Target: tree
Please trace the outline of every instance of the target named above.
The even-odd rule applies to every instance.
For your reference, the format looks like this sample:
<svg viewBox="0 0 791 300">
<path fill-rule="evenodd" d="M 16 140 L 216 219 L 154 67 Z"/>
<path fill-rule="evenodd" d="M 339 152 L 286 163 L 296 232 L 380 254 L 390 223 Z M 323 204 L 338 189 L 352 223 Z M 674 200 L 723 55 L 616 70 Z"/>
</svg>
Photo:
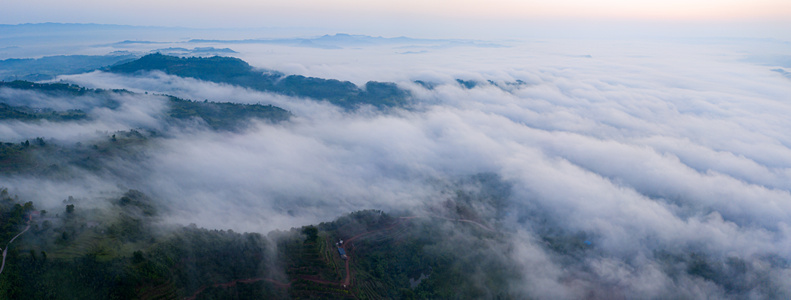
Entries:
<svg viewBox="0 0 791 300">
<path fill-rule="evenodd" d="M 307 236 L 307 242 L 314 242 L 317 240 L 318 236 L 318 229 L 314 226 L 310 225 L 312 226 L 308 226 L 303 229 L 303 233 Z"/>
<path fill-rule="evenodd" d="M 74 209 L 74 205 L 72 204 L 70 204 L 66 206 L 66 212 L 69 213 L 73 213 Z"/>
<path fill-rule="evenodd" d="M 133 263 L 137 264 L 143 262 L 144 260 L 143 254 L 142 251 L 138 250 L 133 253 Z"/>
</svg>

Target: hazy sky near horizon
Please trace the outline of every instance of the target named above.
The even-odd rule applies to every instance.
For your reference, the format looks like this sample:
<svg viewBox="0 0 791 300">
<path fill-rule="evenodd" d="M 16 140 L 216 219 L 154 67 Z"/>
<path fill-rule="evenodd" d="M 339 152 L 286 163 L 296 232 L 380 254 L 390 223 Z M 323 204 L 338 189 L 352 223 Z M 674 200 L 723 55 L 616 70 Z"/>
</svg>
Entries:
<svg viewBox="0 0 791 300">
<path fill-rule="evenodd" d="M 436 34 L 476 34 L 476 28 L 489 32 L 500 29 L 499 36 L 506 36 L 525 31 L 521 25 L 532 24 L 535 31 L 547 29 L 536 25 L 550 23 L 554 27 L 594 27 L 601 30 L 627 29 L 629 23 L 652 24 L 671 31 L 681 32 L 691 27 L 708 29 L 700 35 L 727 35 L 750 36 L 757 34 L 761 37 L 786 36 L 788 25 L 791 19 L 791 1 L 781 0 L 563 0 L 550 1 L 528 0 L 457 1 L 437 0 L 424 1 L 408 0 L 361 1 L 357 0 L 323 1 L 319 0 L 277 1 L 228 0 L 220 3 L 213 1 L 163 1 L 159 0 L 115 1 L 81 0 L 68 2 L 49 0 L 5 0 L 0 15 L 0 23 L 10 24 L 52 22 L 199 27 L 303 27 L 351 30 L 358 28 L 362 31 L 377 30 L 390 34 L 437 31 Z"/>
</svg>

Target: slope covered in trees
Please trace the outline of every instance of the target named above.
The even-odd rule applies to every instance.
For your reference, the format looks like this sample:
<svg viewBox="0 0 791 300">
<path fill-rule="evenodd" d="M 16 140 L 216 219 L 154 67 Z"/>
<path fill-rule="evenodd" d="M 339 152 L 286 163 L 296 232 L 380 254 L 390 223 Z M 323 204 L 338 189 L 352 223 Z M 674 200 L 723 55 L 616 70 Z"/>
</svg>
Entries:
<svg viewBox="0 0 791 300">
<path fill-rule="evenodd" d="M 109 72 L 132 74 L 145 71 L 161 71 L 166 73 L 183 77 L 189 77 L 213 82 L 230 84 L 265 91 L 300 97 L 305 97 L 321 100 L 326 100 L 335 105 L 348 109 L 352 109 L 364 104 L 368 104 L 380 108 L 406 106 L 408 93 L 398 87 L 393 83 L 370 81 L 361 89 L 351 82 L 294 75 L 287 76 L 281 73 L 267 70 L 257 70 L 245 62 L 237 58 L 215 56 L 211 57 L 195 57 L 185 58 L 163 55 L 158 53 L 145 56 L 137 60 L 117 65 L 107 68 Z"/>
<path fill-rule="evenodd" d="M 93 70 L 118 63 L 133 60 L 139 56 L 126 53 L 119 54 L 101 55 L 71 55 L 49 56 L 35 59 L 29 58 L 19 59 L 15 58 L 0 60 L 0 80 L 48 80 L 53 78 L 58 75 L 78 74 L 92 71 Z"/>
<path fill-rule="evenodd" d="M 6 238 L 17 233 L 25 220 L 32 214 L 32 229 L 10 248 L 7 270 L 0 277 L 0 299 L 46 298 L 51 299 L 243 299 L 259 298 L 282 299 L 292 298 L 307 299 L 370 299 L 401 298 L 405 299 L 474 298 L 497 295 L 507 298 L 506 279 L 511 275 L 509 269 L 492 261 L 484 261 L 489 267 L 483 270 L 473 269 L 484 256 L 471 258 L 470 253 L 484 254 L 488 245 L 451 238 L 447 226 L 449 221 L 439 218 L 389 215 L 380 211 L 369 210 L 352 213 L 335 221 L 283 231 L 272 232 L 267 235 L 198 228 L 194 226 L 161 225 L 167 214 L 155 201 L 139 191 L 131 190 L 122 195 L 108 198 L 99 209 L 71 197 L 65 200 L 61 211 L 35 211 L 32 201 L 22 206 L 3 189 L 0 212 L 6 221 L 0 236 Z M 496 240 L 496 235 L 466 226 L 460 229 L 474 236 Z M 336 242 L 340 239 L 348 240 L 341 246 L 349 252 L 349 260 L 339 258 Z M 477 283 L 470 272 L 487 272 L 481 275 L 493 278 L 487 283 Z M 456 252 L 456 246 L 465 246 L 466 252 Z"/>
<path fill-rule="evenodd" d="M 0 82 L 0 103 L 0 120 L 13 120 L 28 121 L 37 120 L 60 121 L 73 121 L 90 119 L 89 111 L 95 109 L 106 109 L 117 110 L 121 105 L 119 97 L 140 97 L 145 96 L 124 90 L 89 89 L 72 84 L 60 83 L 37 83 L 25 81 Z M 290 118 L 291 113 L 281 108 L 272 105 L 252 104 L 244 104 L 228 102 L 199 102 L 166 95 L 167 101 L 166 121 L 172 123 L 178 120 L 186 120 L 197 119 L 216 130 L 234 130 L 243 127 L 249 119 L 259 119 L 274 122 L 284 121 Z M 42 103 L 38 105 L 61 105 L 57 102 L 79 105 L 79 108 L 59 110 L 48 107 L 33 107 L 21 103 L 35 103 L 42 95 L 51 98 L 48 103 Z M 13 91 L 26 91 L 32 93 L 21 93 Z"/>
<path fill-rule="evenodd" d="M 194 225 L 175 225 L 168 221 L 169 211 L 161 202 L 137 190 L 106 196 L 101 200 L 77 198 L 65 195 L 60 208 L 39 212 L 33 204 L 9 195 L 6 189 L 0 189 L 1 245 L 18 232 L 30 221 L 30 230 L 10 246 L 6 269 L 0 276 L 0 299 L 255 299 L 446 299 L 513 298 L 508 289 L 509 279 L 516 276 L 515 270 L 496 258 L 487 255 L 491 248 L 503 242 L 501 234 L 489 227 L 489 216 L 473 212 L 456 213 L 468 205 L 496 205 L 506 186 L 498 185 L 499 179 L 484 176 L 469 179 L 483 186 L 478 192 L 457 190 L 453 199 L 432 213 L 419 215 L 407 212 L 389 214 L 378 210 L 363 210 L 344 215 L 333 221 L 265 234 L 199 228 Z M 344 249 L 349 258 L 341 258 L 338 248 Z"/>
</svg>

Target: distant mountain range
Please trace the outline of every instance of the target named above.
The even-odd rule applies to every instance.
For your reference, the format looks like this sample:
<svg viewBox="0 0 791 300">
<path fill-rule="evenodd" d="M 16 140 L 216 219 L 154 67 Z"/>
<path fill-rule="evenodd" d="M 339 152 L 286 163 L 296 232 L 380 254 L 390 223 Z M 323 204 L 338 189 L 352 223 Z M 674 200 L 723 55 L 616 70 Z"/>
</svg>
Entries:
<svg viewBox="0 0 791 300">
<path fill-rule="evenodd" d="M 500 47 L 505 46 L 489 42 L 470 40 L 436 39 L 420 39 L 405 37 L 386 38 L 381 36 L 375 37 L 364 35 L 356 35 L 341 33 L 331 35 L 325 35 L 313 38 L 260 39 L 226 40 L 200 39 L 194 39 L 187 41 L 190 43 L 211 43 L 234 44 L 271 44 L 328 49 L 341 49 L 345 47 L 356 47 L 390 45 L 414 45 L 447 47 L 454 46 L 483 47 L 487 48 Z"/>
<path fill-rule="evenodd" d="M 95 30 L 99 29 L 104 30 L 112 29 L 116 30 L 129 29 L 170 29 L 183 30 L 188 28 L 178 27 L 144 26 L 108 24 L 82 23 L 65 23 L 47 22 L 45 23 L 34 23 L 12 24 L 0 24 L 0 33 L 4 30 L 25 31 L 29 30 L 30 31 L 40 32 L 42 30 Z"/>
</svg>

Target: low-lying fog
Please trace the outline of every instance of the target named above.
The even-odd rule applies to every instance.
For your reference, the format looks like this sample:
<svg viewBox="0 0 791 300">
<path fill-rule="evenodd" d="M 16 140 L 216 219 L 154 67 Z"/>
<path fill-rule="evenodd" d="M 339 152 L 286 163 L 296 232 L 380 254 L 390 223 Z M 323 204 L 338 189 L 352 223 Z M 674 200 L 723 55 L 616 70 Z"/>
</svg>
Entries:
<svg viewBox="0 0 791 300">
<path fill-rule="evenodd" d="M 419 211 L 445 200 L 437 182 L 448 182 L 479 173 L 493 173 L 512 185 L 507 218 L 495 220 L 511 243 L 497 254 L 524 268 L 523 278 L 515 279 L 514 290 L 539 298 L 623 297 L 628 298 L 778 297 L 791 294 L 791 270 L 787 264 L 773 264 L 768 257 L 791 259 L 791 107 L 791 80 L 773 69 L 791 68 L 754 61 L 754 50 L 769 46 L 763 57 L 790 50 L 786 44 L 769 41 L 695 43 L 680 41 L 592 41 L 551 40 L 526 42 L 508 41 L 499 47 L 410 45 L 324 49 L 252 44 L 210 44 L 239 51 L 237 55 L 254 66 L 292 74 L 349 80 L 361 85 L 368 80 L 391 81 L 413 93 L 414 109 L 379 112 L 369 108 L 348 113 L 329 104 L 155 73 L 132 77 L 98 72 L 56 78 L 90 88 L 119 88 L 200 100 L 271 104 L 290 110 L 296 117 L 280 124 L 260 123 L 236 133 L 197 129 L 179 131 L 148 149 L 147 160 L 134 164 L 122 161 L 137 178 L 131 184 L 89 174 L 68 182 L 3 176 L 2 185 L 24 198 L 52 206 L 68 195 L 89 197 L 103 191 L 134 187 L 168 204 L 172 214 L 168 221 L 207 227 L 262 232 L 327 221 L 348 212 L 364 208 Z M 123 116 L 109 116 L 68 127 L 44 123 L 35 128 L 16 122 L 1 122 L 0 135 L 4 140 L 48 135 L 66 139 L 119 128 L 154 127 L 165 104 L 162 97 L 143 96 L 123 103 L 128 106 Z M 671 275 L 657 252 L 692 251 L 717 259 L 736 258 L 745 261 L 748 276 L 738 279 L 759 282 L 756 288 L 736 295 L 726 293 L 726 287 L 696 278 Z M 596 250 L 572 266 L 558 261 L 538 238 L 536 214 L 563 231 L 586 233 Z M 468 90 L 454 80 L 474 80 L 481 84 Z M 414 83 L 415 79 L 436 84 L 433 90 Z"/>
</svg>

